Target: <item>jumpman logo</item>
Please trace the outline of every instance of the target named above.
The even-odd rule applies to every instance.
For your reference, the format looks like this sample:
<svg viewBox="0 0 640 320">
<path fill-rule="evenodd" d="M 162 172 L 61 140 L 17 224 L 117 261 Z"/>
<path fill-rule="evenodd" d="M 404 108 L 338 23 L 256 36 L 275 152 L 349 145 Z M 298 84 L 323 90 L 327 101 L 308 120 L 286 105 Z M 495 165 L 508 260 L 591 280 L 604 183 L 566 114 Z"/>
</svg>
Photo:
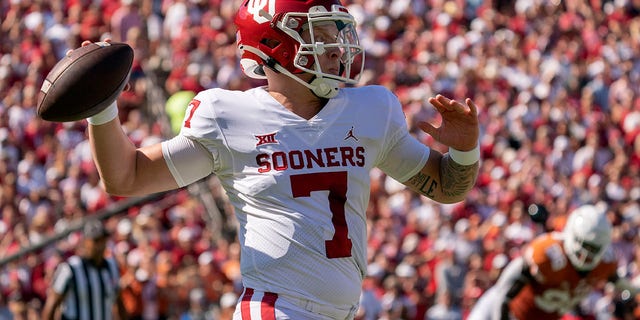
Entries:
<svg viewBox="0 0 640 320">
<path fill-rule="evenodd" d="M 359 141 L 357 137 L 355 136 L 353 132 L 354 128 L 353 125 L 350 130 L 348 132 L 345 138 L 343 139 L 346 140 L 350 138 L 352 138 L 356 140 L 354 141 Z"/>
</svg>

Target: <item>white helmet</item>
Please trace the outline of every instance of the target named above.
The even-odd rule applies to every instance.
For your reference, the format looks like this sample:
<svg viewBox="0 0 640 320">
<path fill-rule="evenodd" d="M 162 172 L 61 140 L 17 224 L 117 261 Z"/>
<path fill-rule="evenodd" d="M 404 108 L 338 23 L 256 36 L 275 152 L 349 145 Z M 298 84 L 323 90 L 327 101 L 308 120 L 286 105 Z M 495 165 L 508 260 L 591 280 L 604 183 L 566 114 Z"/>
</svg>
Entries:
<svg viewBox="0 0 640 320">
<path fill-rule="evenodd" d="M 581 271 L 589 271 L 596 267 L 611 243 L 612 227 L 603 210 L 593 205 L 583 205 L 572 212 L 567 221 L 564 231 L 564 249 L 569 259 L 575 268 Z"/>
</svg>

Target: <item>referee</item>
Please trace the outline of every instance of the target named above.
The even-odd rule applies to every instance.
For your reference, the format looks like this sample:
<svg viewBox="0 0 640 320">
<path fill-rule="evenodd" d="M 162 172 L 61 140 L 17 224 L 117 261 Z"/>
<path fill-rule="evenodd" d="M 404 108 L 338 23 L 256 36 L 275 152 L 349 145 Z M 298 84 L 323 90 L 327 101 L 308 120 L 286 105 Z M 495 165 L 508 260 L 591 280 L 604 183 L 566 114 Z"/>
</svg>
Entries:
<svg viewBox="0 0 640 320">
<path fill-rule="evenodd" d="M 93 219 L 87 222 L 84 226 L 82 244 L 79 251 L 58 266 L 54 275 L 52 281 L 43 311 L 42 318 L 46 320 L 55 319 L 72 320 L 99 320 L 126 319 L 125 310 L 120 297 L 119 280 L 119 272 L 115 260 L 104 257 L 107 241 L 110 236 L 101 221 Z M 114 317 L 114 313 L 118 313 L 118 317 Z"/>
</svg>

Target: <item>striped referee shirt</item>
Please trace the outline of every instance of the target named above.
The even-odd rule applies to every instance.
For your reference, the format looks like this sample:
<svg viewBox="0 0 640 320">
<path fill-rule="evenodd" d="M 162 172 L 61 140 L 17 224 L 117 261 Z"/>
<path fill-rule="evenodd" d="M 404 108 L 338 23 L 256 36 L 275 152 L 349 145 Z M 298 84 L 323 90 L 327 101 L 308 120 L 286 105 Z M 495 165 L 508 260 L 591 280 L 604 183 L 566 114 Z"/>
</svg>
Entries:
<svg viewBox="0 0 640 320">
<path fill-rule="evenodd" d="M 107 257 L 101 267 L 96 266 L 88 260 L 75 255 L 59 265 L 52 282 L 52 287 L 55 292 L 65 296 L 62 307 L 62 319 L 87 320 L 109 320 L 113 318 L 112 309 L 119 291 L 119 272 L 115 260 Z"/>
</svg>

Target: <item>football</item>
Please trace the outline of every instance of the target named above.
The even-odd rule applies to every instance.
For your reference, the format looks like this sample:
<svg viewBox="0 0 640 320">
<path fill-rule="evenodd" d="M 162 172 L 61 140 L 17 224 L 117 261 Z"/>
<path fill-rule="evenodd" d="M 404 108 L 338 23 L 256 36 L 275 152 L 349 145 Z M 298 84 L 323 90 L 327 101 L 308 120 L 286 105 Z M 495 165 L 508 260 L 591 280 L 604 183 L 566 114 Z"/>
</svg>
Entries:
<svg viewBox="0 0 640 320">
<path fill-rule="evenodd" d="M 37 115 L 44 120 L 55 122 L 64 122 L 81 120 L 98 113 L 115 101 L 127 84 L 133 63 L 134 53 L 132 48 L 126 43 L 95 42 L 73 50 L 56 64 L 48 74 L 41 87 L 38 98 L 37 109 Z"/>
</svg>

